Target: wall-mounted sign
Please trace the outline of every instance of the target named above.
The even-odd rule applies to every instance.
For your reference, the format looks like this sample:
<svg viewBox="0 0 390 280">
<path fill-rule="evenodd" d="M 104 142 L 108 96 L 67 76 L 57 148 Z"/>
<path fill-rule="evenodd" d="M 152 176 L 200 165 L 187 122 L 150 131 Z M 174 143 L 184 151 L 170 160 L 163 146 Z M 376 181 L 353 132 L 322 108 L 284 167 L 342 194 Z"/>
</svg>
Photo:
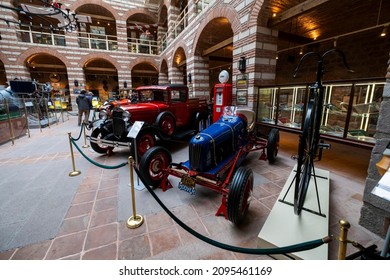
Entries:
<svg viewBox="0 0 390 280">
<path fill-rule="evenodd" d="M 245 90 L 241 90 L 237 89 L 236 95 L 237 101 L 237 105 L 247 105 L 248 103 L 248 92 L 245 88 Z"/>
<path fill-rule="evenodd" d="M 237 75 L 236 85 L 237 89 L 246 88 L 244 89 L 248 88 L 248 78 L 246 74 L 240 74 L 242 75 Z"/>
</svg>

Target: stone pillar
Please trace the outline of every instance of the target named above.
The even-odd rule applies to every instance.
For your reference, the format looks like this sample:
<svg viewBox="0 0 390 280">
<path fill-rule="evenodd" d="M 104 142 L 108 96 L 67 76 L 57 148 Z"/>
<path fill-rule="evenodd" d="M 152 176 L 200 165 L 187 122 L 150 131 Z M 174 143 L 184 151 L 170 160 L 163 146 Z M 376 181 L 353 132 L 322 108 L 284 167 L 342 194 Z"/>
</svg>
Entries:
<svg viewBox="0 0 390 280">
<path fill-rule="evenodd" d="M 158 83 L 161 85 L 162 84 L 168 84 L 168 74 L 166 73 L 160 72 L 159 75 L 159 79 Z"/>
<path fill-rule="evenodd" d="M 176 22 L 180 13 L 180 9 L 174 6 L 170 6 L 168 9 L 168 30 L 169 34 L 168 43 L 170 43 L 176 38 L 175 29 L 174 30 Z"/>
<path fill-rule="evenodd" d="M 118 50 L 124 52 L 128 53 L 128 45 L 127 38 L 128 40 L 127 33 L 127 28 L 126 21 L 120 20 L 116 20 L 117 41 L 118 43 Z"/>
<path fill-rule="evenodd" d="M 390 141 L 390 68 L 388 68 L 387 78 L 387 82 L 384 89 L 383 100 L 381 104 L 377 126 L 377 130 L 375 135 L 376 141 L 375 145 L 372 151 L 363 198 L 363 206 L 361 209 L 361 214 L 359 224 L 383 238 L 385 238 L 390 221 L 390 201 L 389 201 L 371 193 L 371 192 L 381 178 L 381 177 L 375 165 L 381 160 L 383 152 Z"/>
<path fill-rule="evenodd" d="M 173 66 L 171 69 L 170 74 L 171 72 L 170 79 L 171 83 L 174 84 L 183 84 L 183 72 L 180 68 Z"/>
<path fill-rule="evenodd" d="M 192 79 L 193 92 L 196 93 L 196 97 L 206 96 L 208 98 L 210 94 L 210 86 L 209 69 L 209 65 L 208 58 L 204 58 L 201 56 L 194 55 L 193 60 L 193 64 L 191 68 L 192 69 L 191 73 Z"/>
</svg>

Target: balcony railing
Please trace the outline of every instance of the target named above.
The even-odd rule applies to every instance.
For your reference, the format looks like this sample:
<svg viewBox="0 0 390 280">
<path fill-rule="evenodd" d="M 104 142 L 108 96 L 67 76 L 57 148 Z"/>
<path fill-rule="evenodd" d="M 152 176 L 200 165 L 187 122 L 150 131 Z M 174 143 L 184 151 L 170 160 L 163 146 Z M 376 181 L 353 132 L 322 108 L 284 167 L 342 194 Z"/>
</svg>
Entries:
<svg viewBox="0 0 390 280">
<path fill-rule="evenodd" d="M 142 53 L 146 54 L 157 55 L 159 47 L 158 46 L 157 41 L 153 40 L 145 39 L 132 38 L 128 38 L 128 51 L 132 53 Z"/>
<path fill-rule="evenodd" d="M 187 6 L 168 30 L 166 34 L 161 38 L 159 42 L 151 39 L 141 38 L 128 38 L 128 51 L 132 53 L 142 53 L 152 55 L 156 55 L 166 49 L 166 48 L 171 42 L 170 40 L 174 39 L 187 28 L 189 21 L 188 6 Z M 117 36 L 82 32 L 78 32 L 78 44 L 80 48 L 91 49 L 106 50 L 113 51 L 118 50 L 118 43 Z M 58 46 L 66 46 L 65 34 L 59 34 L 51 32 L 43 32 L 30 30 L 16 30 L 17 36 L 19 42 L 40 44 Z M 199 0 L 195 2 L 195 13 L 199 14 L 207 7 L 212 0 Z"/>
<path fill-rule="evenodd" d="M 92 49 L 107 50 L 117 50 L 118 48 L 117 36 L 99 34 L 82 32 L 78 32 L 78 39 L 79 47 L 82 48 Z"/>
<path fill-rule="evenodd" d="M 176 21 L 174 23 L 171 28 L 168 28 L 168 30 L 166 34 L 162 37 L 159 44 L 160 49 L 160 53 L 161 52 L 167 48 L 170 42 L 170 39 L 175 39 L 181 32 L 187 28 L 189 21 L 189 19 L 188 6 L 187 6 L 178 17 Z M 195 12 L 198 14 L 202 12 L 209 4 L 212 0 L 199 0 L 195 2 Z"/>
<path fill-rule="evenodd" d="M 30 30 L 16 30 L 17 36 L 19 42 L 30 43 L 49 45 L 62 46 L 66 46 L 65 34 L 58 34 L 51 32 L 49 33 L 45 32 L 41 32 Z"/>
</svg>

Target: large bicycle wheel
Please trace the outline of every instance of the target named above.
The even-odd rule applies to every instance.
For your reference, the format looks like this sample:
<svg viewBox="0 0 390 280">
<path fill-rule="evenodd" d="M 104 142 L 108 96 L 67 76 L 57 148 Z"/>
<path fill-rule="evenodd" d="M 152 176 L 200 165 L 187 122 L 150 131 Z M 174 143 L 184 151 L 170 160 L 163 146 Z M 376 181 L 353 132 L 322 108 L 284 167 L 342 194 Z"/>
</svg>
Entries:
<svg viewBox="0 0 390 280">
<path fill-rule="evenodd" d="M 311 178 L 312 170 L 314 167 L 314 160 L 316 156 L 319 138 L 319 129 L 320 121 L 318 120 L 321 116 L 318 99 L 318 92 L 311 92 L 303 126 L 303 130 L 300 139 L 298 153 L 298 158 L 295 182 L 294 201 L 294 213 L 299 215 L 302 211 L 307 192 Z"/>
</svg>

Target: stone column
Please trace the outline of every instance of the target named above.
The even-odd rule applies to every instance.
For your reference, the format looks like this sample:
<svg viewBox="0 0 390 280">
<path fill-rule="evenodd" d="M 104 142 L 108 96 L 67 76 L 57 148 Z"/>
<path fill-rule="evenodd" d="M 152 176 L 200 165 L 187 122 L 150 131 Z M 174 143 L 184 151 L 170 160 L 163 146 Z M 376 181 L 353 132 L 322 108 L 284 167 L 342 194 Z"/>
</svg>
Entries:
<svg viewBox="0 0 390 280">
<path fill-rule="evenodd" d="M 196 92 L 196 97 L 200 97 L 202 96 L 208 98 L 210 94 L 210 88 L 209 67 L 209 63 L 208 58 L 204 58 L 200 56 L 195 55 L 192 60 L 191 67 L 188 68 L 192 69 L 191 71 L 193 91 L 195 94 Z"/>
<path fill-rule="evenodd" d="M 386 236 L 390 221 L 390 201 L 389 201 L 371 193 L 371 192 L 381 178 L 381 177 L 375 165 L 381 160 L 383 152 L 390 141 L 390 68 L 388 68 L 387 77 L 387 82 L 384 89 L 383 100 L 381 104 L 377 126 L 376 136 L 375 134 L 376 142 L 372 151 L 363 198 L 363 206 L 361 209 L 361 214 L 359 224 L 383 238 Z"/>
</svg>

